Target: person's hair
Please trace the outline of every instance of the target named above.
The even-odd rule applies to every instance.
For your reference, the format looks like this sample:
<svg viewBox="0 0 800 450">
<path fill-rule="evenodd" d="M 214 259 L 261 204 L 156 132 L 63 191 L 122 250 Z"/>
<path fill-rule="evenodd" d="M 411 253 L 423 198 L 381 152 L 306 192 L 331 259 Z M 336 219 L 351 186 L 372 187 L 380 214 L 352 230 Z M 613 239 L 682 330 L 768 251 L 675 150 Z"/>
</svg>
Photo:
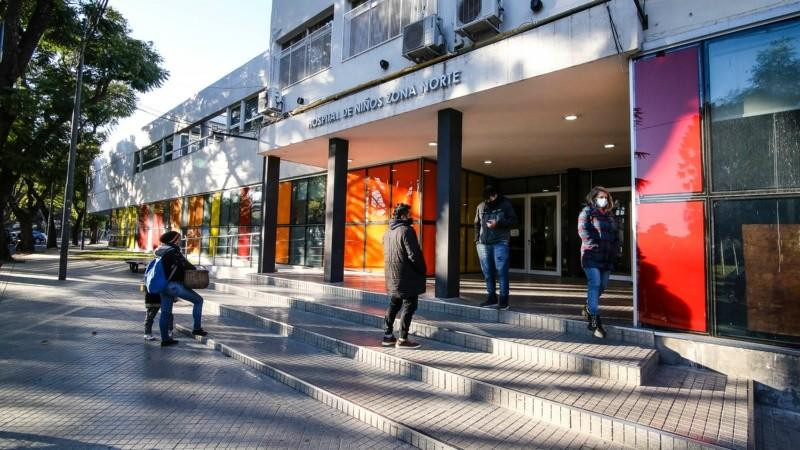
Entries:
<svg viewBox="0 0 800 450">
<path fill-rule="evenodd" d="M 605 187 L 597 185 L 599 186 L 595 186 L 590 190 L 585 199 L 587 204 L 594 207 L 595 205 L 594 198 L 601 192 L 605 193 L 608 197 L 608 205 L 605 209 L 614 209 L 615 205 L 611 194 Z"/>
<path fill-rule="evenodd" d="M 407 204 L 403 203 L 398 203 L 395 207 L 392 216 L 393 218 L 398 219 L 404 216 L 409 216 L 411 207 Z"/>
<path fill-rule="evenodd" d="M 490 196 L 494 195 L 498 195 L 498 191 L 497 190 L 493 185 L 489 184 L 484 187 L 483 191 L 484 199 L 489 199 Z"/>
<path fill-rule="evenodd" d="M 168 231 L 162 234 L 159 239 L 161 243 L 171 243 L 176 237 L 180 235 L 181 234 L 176 231 L 172 230 L 173 231 Z"/>
</svg>

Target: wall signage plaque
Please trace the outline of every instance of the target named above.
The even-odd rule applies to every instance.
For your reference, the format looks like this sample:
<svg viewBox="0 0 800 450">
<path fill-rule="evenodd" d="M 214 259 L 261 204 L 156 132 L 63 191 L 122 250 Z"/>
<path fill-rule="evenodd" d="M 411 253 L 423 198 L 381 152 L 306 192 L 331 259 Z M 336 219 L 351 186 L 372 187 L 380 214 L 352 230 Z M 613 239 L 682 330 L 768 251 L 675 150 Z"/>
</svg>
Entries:
<svg viewBox="0 0 800 450">
<path fill-rule="evenodd" d="M 428 79 L 419 84 L 414 84 L 391 92 L 385 96 L 375 97 L 368 97 L 354 105 L 346 107 L 341 110 L 312 118 L 308 124 L 308 128 L 312 129 L 352 117 L 367 112 L 382 108 L 387 105 L 392 105 L 456 85 L 461 83 L 462 79 L 462 71 L 454 71 L 446 74 Z"/>
</svg>

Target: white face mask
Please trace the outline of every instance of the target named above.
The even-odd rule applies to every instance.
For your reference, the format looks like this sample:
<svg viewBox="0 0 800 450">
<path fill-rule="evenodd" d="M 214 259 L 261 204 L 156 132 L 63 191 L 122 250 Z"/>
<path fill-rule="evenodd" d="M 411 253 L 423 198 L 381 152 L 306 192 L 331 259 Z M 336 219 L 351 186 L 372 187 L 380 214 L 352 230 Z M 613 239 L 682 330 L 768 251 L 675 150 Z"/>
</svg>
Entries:
<svg viewBox="0 0 800 450">
<path fill-rule="evenodd" d="M 606 198 L 596 198 L 595 201 L 596 205 L 600 208 L 604 208 L 606 207 L 608 203 L 608 199 Z"/>
</svg>

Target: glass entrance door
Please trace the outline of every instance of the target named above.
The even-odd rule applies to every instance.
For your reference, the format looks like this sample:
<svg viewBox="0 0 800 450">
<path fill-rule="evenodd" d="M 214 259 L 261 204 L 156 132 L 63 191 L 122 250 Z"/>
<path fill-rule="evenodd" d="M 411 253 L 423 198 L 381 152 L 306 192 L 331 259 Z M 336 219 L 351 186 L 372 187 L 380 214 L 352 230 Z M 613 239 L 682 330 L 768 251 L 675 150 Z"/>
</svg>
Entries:
<svg viewBox="0 0 800 450">
<path fill-rule="evenodd" d="M 560 216 L 560 195 L 556 192 L 509 197 L 517 215 L 518 223 L 517 227 L 511 230 L 510 245 L 510 269 L 517 272 L 556 275 L 561 275 Z"/>
<path fill-rule="evenodd" d="M 550 194 L 540 195 L 536 194 L 529 198 L 528 229 L 529 263 L 529 271 L 537 273 L 552 273 L 560 275 L 559 236 L 559 203 L 557 194 Z"/>
<path fill-rule="evenodd" d="M 617 224 L 622 230 L 622 255 L 620 260 L 612 274 L 612 279 L 627 280 L 631 280 L 631 262 L 632 258 L 631 237 L 631 192 L 630 188 L 613 188 L 609 190 L 617 206 L 614 213 Z"/>
</svg>

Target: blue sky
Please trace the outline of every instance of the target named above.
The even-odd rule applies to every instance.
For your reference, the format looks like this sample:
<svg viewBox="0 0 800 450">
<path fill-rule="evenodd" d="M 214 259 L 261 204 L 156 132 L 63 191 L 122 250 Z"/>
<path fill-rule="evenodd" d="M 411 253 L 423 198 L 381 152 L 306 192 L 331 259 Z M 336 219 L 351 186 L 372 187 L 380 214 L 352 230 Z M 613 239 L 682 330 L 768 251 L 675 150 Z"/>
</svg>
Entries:
<svg viewBox="0 0 800 450">
<path fill-rule="evenodd" d="M 141 40 L 152 41 L 164 60 L 164 66 L 170 71 L 170 77 L 161 88 L 139 96 L 139 107 L 153 113 L 164 113 L 195 93 L 267 49 L 268 43 L 271 0 L 110 0 L 109 5 L 121 13 L 128 21 L 134 37 Z M 103 146 L 104 151 L 112 148 L 119 141 L 133 135 L 137 136 L 137 144 L 141 144 L 139 130 L 156 116 L 138 110 L 134 115 L 121 121 L 114 129 L 109 139 Z"/>
</svg>

